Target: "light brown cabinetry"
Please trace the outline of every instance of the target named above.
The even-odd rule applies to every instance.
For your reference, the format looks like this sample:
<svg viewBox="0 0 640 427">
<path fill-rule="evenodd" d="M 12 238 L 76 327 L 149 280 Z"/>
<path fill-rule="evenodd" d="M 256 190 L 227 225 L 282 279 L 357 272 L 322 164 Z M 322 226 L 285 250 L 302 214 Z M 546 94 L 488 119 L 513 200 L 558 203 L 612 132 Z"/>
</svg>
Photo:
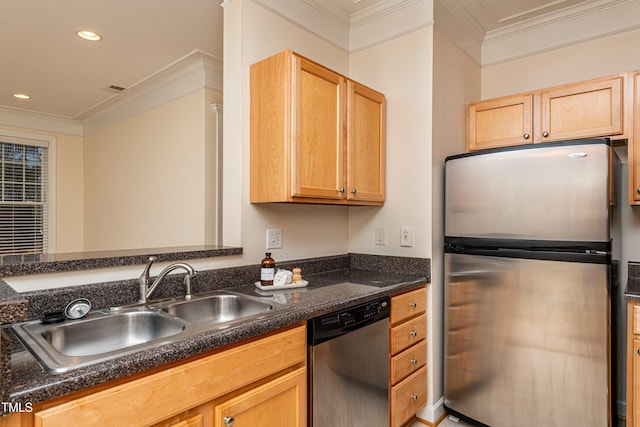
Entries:
<svg viewBox="0 0 640 427">
<path fill-rule="evenodd" d="M 627 92 L 630 101 L 627 105 L 630 111 L 626 117 L 633 123 L 629 138 L 628 147 L 628 202 L 632 205 L 640 205 L 640 71 L 629 73 L 629 78 L 628 83 L 629 89 Z"/>
<path fill-rule="evenodd" d="M 467 111 L 467 151 L 516 145 L 595 137 L 622 135 L 624 131 L 623 124 L 623 76 L 613 76 L 559 86 L 523 94 L 513 95 L 469 104 Z"/>
<path fill-rule="evenodd" d="M 533 143 L 533 94 L 521 94 L 483 101 L 469 105 L 467 109 L 467 151 L 473 151 L 482 149 L 527 144 Z"/>
<path fill-rule="evenodd" d="M 214 427 L 246 426 L 257 427 L 288 426 L 298 426 L 302 427 L 306 425 L 306 369 L 299 369 L 275 380 L 235 397 L 215 406 L 214 421 Z"/>
<path fill-rule="evenodd" d="M 237 419 L 235 425 L 304 427 L 306 420 L 306 327 L 302 325 L 217 351 L 182 364 L 174 364 L 167 368 L 129 381 L 121 380 L 111 386 L 99 386 L 94 392 L 90 390 L 35 406 L 33 414 L 22 414 L 22 423 L 14 425 L 25 427 L 34 425 L 42 427 L 114 425 L 151 425 L 169 427 L 225 426 L 225 417 Z"/>
<path fill-rule="evenodd" d="M 390 334 L 390 409 L 391 427 L 401 426 L 414 417 L 417 411 L 426 404 L 426 344 L 426 289 L 423 288 L 395 296 L 391 298 Z"/>
<path fill-rule="evenodd" d="M 635 427 L 640 426 L 640 302 L 634 301 L 628 301 L 627 314 L 628 319 L 627 326 L 627 365 L 626 422 L 626 427 Z"/>
<path fill-rule="evenodd" d="M 291 51 L 287 50 L 251 65 L 250 138 L 250 199 L 251 203 L 270 202 L 285 202 L 364 205 L 382 205 L 384 201 L 385 163 L 385 121 L 386 103 L 384 95 L 339 74 Z"/>
</svg>

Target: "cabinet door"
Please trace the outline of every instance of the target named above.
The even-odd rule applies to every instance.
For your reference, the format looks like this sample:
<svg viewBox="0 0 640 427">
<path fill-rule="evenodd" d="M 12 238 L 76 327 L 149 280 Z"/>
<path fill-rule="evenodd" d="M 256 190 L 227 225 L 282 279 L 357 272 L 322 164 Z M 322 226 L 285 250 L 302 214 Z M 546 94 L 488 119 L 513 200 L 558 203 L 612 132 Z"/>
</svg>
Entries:
<svg viewBox="0 0 640 427">
<path fill-rule="evenodd" d="M 177 415 L 161 422 L 153 425 L 153 427 L 211 427 L 212 423 L 211 422 L 213 414 L 213 406 L 210 404 L 206 404 Z"/>
<path fill-rule="evenodd" d="M 528 144 L 533 142 L 533 94 L 522 94 L 489 100 L 469 105 L 467 111 L 467 150 L 470 151 L 508 146 Z"/>
<path fill-rule="evenodd" d="M 633 132 L 628 144 L 628 167 L 629 203 L 637 205 L 640 204 L 640 72 L 636 72 L 632 76 L 631 82 L 633 86 L 632 91 L 626 92 L 633 96 Z"/>
<path fill-rule="evenodd" d="M 614 77 L 567 85 L 543 91 L 540 93 L 541 113 L 540 142 L 617 135 L 623 133 L 622 116 L 622 77 Z"/>
<path fill-rule="evenodd" d="M 292 196 L 334 199 L 342 199 L 344 195 L 344 131 L 345 81 L 342 76 L 303 58 L 295 56 L 295 74 L 293 88 L 292 134 L 293 138 L 292 151 Z"/>
<path fill-rule="evenodd" d="M 632 379 L 628 374 L 628 379 L 632 380 L 633 394 L 630 398 L 633 412 L 633 423 L 628 426 L 633 427 L 640 426 L 640 340 L 636 338 L 633 343 L 633 363 L 632 361 L 633 368 Z"/>
<path fill-rule="evenodd" d="M 301 368 L 229 400 L 216 406 L 214 410 L 214 427 L 304 427 L 306 423 L 306 369 Z"/>
<path fill-rule="evenodd" d="M 385 120 L 386 103 L 385 96 L 353 81 L 348 81 L 347 127 L 348 125 L 347 142 L 347 198 L 351 200 L 380 202 L 384 201 L 385 171 L 385 143 L 386 139 Z"/>
</svg>

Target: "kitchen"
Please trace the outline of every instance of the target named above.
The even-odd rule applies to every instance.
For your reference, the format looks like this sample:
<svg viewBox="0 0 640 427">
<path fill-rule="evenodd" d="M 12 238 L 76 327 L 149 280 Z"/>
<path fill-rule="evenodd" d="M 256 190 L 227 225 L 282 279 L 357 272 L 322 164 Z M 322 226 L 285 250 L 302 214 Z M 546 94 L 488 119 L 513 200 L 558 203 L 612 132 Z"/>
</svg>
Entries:
<svg viewBox="0 0 640 427">
<path fill-rule="evenodd" d="M 334 40 L 337 34 L 310 24 L 321 37 L 299 28 L 294 17 L 284 18 L 268 7 L 245 0 L 225 4 L 224 109 L 225 165 L 238 165 L 225 169 L 224 181 L 232 186 L 223 195 L 224 216 L 230 223 L 224 244 L 243 247 L 243 254 L 228 261 L 214 263 L 214 267 L 255 263 L 262 257 L 264 229 L 277 225 L 284 229 L 285 244 L 276 257 L 286 260 L 347 253 L 363 253 L 430 258 L 432 283 L 428 288 L 428 335 L 431 339 L 429 349 L 428 403 L 420 418 L 434 422 L 442 412 L 441 344 L 442 289 L 435 285 L 442 280 L 441 261 L 441 169 L 444 156 L 465 151 L 465 119 L 463 105 L 471 101 L 639 69 L 633 50 L 639 36 L 633 30 L 539 53 L 504 61 L 482 67 L 447 38 L 448 29 L 431 25 L 433 13 L 431 2 L 416 2 L 417 11 L 404 17 L 407 30 L 389 34 L 379 30 L 380 23 L 374 22 L 374 32 L 380 43 L 371 46 L 361 41 L 361 48 L 350 55 Z M 296 205 L 248 205 L 248 65 L 285 48 L 290 48 L 378 89 L 388 97 L 387 128 L 387 198 L 383 209 Z M 623 206 L 624 235 L 622 265 L 640 258 L 632 244 L 637 229 L 634 209 Z M 399 247 L 399 229 L 407 225 L 413 226 L 413 247 Z M 373 245 L 373 229 L 382 224 L 388 232 L 388 245 Z M 365 26 L 353 29 L 352 40 L 362 40 L 367 32 Z M 633 7 L 635 2 L 616 2 L 622 7 Z M 444 4 L 435 2 L 436 17 Z M 634 17 L 632 12 L 618 12 L 620 16 Z M 622 282 L 626 280 L 626 270 L 622 268 Z M 598 61 L 594 61 L 593 51 L 598 52 Z M 424 183 L 416 186 L 416 176 Z"/>
</svg>

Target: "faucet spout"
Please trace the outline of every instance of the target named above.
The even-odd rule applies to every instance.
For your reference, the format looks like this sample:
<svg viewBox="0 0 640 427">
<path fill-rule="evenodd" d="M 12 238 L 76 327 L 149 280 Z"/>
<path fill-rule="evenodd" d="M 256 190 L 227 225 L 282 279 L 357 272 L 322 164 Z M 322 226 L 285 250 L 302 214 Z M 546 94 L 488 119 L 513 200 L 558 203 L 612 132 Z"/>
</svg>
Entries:
<svg viewBox="0 0 640 427">
<path fill-rule="evenodd" d="M 155 256 L 150 256 L 146 265 L 141 275 L 138 280 L 139 286 L 139 303 L 146 303 L 146 296 L 150 281 L 150 269 L 153 263 L 155 262 L 156 258 Z"/>
<path fill-rule="evenodd" d="M 140 296 L 141 302 L 146 302 L 157 288 L 159 284 L 163 281 L 167 274 L 176 269 L 184 269 L 187 273 L 184 279 L 185 288 L 185 299 L 191 299 L 191 280 L 197 273 L 195 269 L 190 265 L 186 263 L 179 263 L 174 263 L 168 266 L 160 272 L 153 282 L 150 287 L 143 289 L 141 284 L 140 290 L 141 292 Z"/>
</svg>

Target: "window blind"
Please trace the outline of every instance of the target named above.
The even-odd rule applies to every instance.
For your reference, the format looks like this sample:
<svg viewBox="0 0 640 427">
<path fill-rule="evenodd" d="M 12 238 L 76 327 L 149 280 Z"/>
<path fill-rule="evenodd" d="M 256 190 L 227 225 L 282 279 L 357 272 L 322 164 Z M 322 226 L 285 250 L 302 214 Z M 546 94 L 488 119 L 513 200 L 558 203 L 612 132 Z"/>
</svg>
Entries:
<svg viewBox="0 0 640 427">
<path fill-rule="evenodd" d="M 48 249 L 48 163 L 48 145 L 47 141 L 41 141 L 0 135 L 0 256 L 10 254 L 14 255 L 46 253 Z"/>
</svg>

